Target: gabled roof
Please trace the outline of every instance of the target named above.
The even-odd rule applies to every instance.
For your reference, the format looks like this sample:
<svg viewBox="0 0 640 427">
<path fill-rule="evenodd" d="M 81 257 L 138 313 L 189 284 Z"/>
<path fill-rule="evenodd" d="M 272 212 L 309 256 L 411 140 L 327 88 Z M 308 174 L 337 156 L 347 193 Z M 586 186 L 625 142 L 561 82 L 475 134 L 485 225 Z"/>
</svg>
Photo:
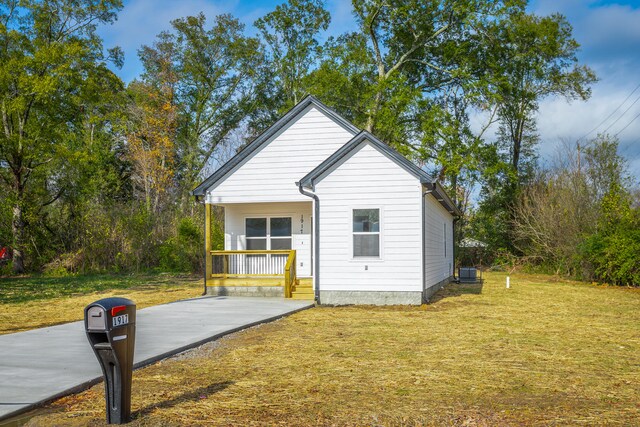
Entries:
<svg viewBox="0 0 640 427">
<path fill-rule="evenodd" d="M 398 165 L 414 176 L 424 185 L 429 189 L 438 202 L 442 204 L 445 209 L 454 215 L 461 216 L 461 212 L 434 178 L 398 152 L 384 143 L 367 131 L 362 131 L 300 180 L 298 184 L 306 188 L 313 190 L 316 182 L 322 179 L 323 175 L 355 149 L 363 143 L 368 142 L 379 151 L 386 155 Z"/>
<path fill-rule="evenodd" d="M 193 190 L 192 195 L 197 196 L 204 196 L 207 189 L 219 181 L 251 155 L 262 147 L 269 139 L 311 105 L 340 125 L 354 136 L 354 137 L 299 181 L 302 186 L 312 189 L 318 178 L 362 143 L 366 141 L 393 160 L 398 165 L 417 178 L 429 190 L 442 206 L 454 215 L 461 217 L 461 213 L 438 182 L 424 171 L 395 150 L 384 143 L 367 131 L 362 131 L 344 118 L 311 95 L 307 95 L 296 105 L 289 110 L 286 114 L 233 157 L 219 169 L 207 178 Z"/>
<path fill-rule="evenodd" d="M 300 102 L 290 109 L 287 113 L 228 161 L 219 169 L 207 178 L 192 191 L 193 196 L 201 196 L 205 195 L 206 190 L 216 183 L 247 158 L 261 147 L 274 135 L 307 108 L 311 105 L 332 119 L 355 136 L 360 130 L 355 126 L 311 95 L 306 95 Z"/>
<path fill-rule="evenodd" d="M 396 151 L 384 143 L 367 131 L 362 131 L 353 138 L 300 180 L 300 184 L 307 188 L 312 189 L 320 177 L 328 170 L 351 152 L 362 143 L 366 141 L 370 142 L 374 147 L 389 157 L 400 166 L 420 180 L 421 183 L 428 184 L 435 182 L 433 178 L 413 163 Z"/>
</svg>

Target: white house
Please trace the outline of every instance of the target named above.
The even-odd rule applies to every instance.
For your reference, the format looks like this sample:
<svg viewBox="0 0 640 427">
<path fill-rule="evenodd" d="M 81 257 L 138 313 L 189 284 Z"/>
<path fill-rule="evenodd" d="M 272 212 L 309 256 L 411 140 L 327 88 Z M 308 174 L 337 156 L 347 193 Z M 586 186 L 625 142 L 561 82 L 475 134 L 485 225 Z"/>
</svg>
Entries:
<svg viewBox="0 0 640 427">
<path fill-rule="evenodd" d="M 323 304 L 421 304 L 453 277 L 454 265 L 453 240 L 454 220 L 460 213 L 440 185 L 424 171 L 369 133 L 359 129 L 313 97 L 308 96 L 195 189 L 193 193 L 206 207 L 206 292 L 215 295 L 278 295 L 287 297 L 313 299 Z M 211 251 L 210 235 L 211 205 L 224 207 L 225 251 Z"/>
</svg>

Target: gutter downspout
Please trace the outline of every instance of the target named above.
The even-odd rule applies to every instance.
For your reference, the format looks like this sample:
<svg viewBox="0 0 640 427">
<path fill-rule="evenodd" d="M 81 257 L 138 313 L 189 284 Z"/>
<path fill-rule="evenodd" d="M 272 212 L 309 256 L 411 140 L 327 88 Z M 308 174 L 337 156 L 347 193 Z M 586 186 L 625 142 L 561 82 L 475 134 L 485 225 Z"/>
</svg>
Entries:
<svg viewBox="0 0 640 427">
<path fill-rule="evenodd" d="M 452 222 L 452 243 L 453 275 L 453 279 L 455 283 L 460 283 L 460 279 L 456 277 L 456 267 L 455 269 L 456 261 L 456 245 L 455 240 L 456 222 L 457 222 L 461 219 L 459 216 L 455 216 Z"/>
<path fill-rule="evenodd" d="M 313 252 L 314 258 L 314 269 L 315 291 L 315 300 L 317 304 L 321 304 L 320 299 L 320 275 L 319 252 L 319 226 L 320 222 L 319 217 L 320 212 L 319 199 L 316 194 L 305 191 L 301 183 L 297 182 L 298 189 L 301 194 L 314 199 L 314 234 L 313 238 L 314 244 L 314 248 Z"/>
<path fill-rule="evenodd" d="M 422 214 L 422 223 L 421 227 L 422 231 L 422 243 L 421 247 L 422 253 L 422 258 L 421 262 L 422 266 L 423 292 L 423 303 L 426 303 L 425 293 L 426 291 L 426 250 L 425 246 L 426 238 L 426 202 L 425 197 L 429 194 L 433 193 L 433 189 L 428 190 L 422 194 L 421 202 Z"/>
</svg>

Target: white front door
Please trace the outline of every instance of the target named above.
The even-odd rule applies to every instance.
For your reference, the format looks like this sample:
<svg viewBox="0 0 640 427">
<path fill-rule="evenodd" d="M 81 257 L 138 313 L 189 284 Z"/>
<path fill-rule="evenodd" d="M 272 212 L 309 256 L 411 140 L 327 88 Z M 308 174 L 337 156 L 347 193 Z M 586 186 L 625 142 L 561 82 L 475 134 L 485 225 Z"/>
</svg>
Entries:
<svg viewBox="0 0 640 427">
<path fill-rule="evenodd" d="M 296 250 L 297 270 L 297 277 L 311 277 L 311 234 L 293 234 L 293 242 L 292 249 Z"/>
</svg>

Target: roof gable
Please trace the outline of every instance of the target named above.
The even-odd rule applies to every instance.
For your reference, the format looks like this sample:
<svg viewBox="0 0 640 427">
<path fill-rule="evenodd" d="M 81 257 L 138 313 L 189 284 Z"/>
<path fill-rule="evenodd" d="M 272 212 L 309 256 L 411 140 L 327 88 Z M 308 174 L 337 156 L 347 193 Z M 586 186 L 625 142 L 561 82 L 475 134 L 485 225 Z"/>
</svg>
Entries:
<svg viewBox="0 0 640 427">
<path fill-rule="evenodd" d="M 299 181 L 298 185 L 313 190 L 316 183 L 322 180 L 330 171 L 332 167 L 346 159 L 348 155 L 364 143 L 368 143 L 393 161 L 400 167 L 416 177 L 420 182 L 428 188 L 439 203 L 453 215 L 460 216 L 461 213 L 437 181 L 423 170 L 398 152 L 381 141 L 367 131 L 362 131 L 305 176 Z"/>
<path fill-rule="evenodd" d="M 417 178 L 424 184 L 436 182 L 433 178 L 392 148 L 385 144 L 367 131 L 362 131 L 300 180 L 300 184 L 305 187 L 312 189 L 317 181 L 322 179 L 324 175 L 329 169 L 342 160 L 355 149 L 363 143 L 368 142 L 379 151 L 391 159 L 398 165 Z"/>
<path fill-rule="evenodd" d="M 194 189 L 192 193 L 195 196 L 204 196 L 207 190 L 223 178 L 242 163 L 246 159 L 254 153 L 261 149 L 274 135 L 288 124 L 298 118 L 309 106 L 313 106 L 319 111 L 326 115 L 353 135 L 356 135 L 360 130 L 355 126 L 312 96 L 308 95 L 292 108 L 282 117 L 262 133 L 221 167 Z"/>
</svg>

